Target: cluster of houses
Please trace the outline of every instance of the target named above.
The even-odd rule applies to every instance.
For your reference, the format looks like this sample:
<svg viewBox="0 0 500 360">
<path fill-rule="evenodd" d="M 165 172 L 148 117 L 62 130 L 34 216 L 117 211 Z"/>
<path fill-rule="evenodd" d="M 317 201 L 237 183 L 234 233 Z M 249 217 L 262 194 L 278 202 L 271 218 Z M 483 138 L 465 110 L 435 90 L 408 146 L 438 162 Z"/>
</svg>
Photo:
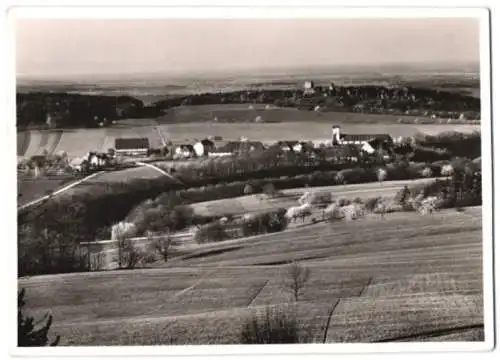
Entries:
<svg viewBox="0 0 500 360">
<path fill-rule="evenodd" d="M 350 134 L 342 133 L 340 127 L 333 125 L 330 140 L 322 142 L 310 142 L 294 140 L 284 141 L 279 141 L 271 145 L 265 145 L 259 141 L 253 141 L 243 138 L 238 141 L 230 141 L 221 146 L 216 146 L 215 142 L 208 138 L 198 141 L 193 144 L 179 144 L 166 149 L 162 149 L 163 153 L 171 155 L 175 159 L 186 159 L 200 157 L 215 157 L 236 156 L 256 152 L 260 152 L 270 148 L 277 148 L 284 152 L 306 153 L 314 155 L 318 149 L 330 148 L 334 151 L 341 153 L 350 153 L 351 158 L 360 153 L 372 154 L 378 151 L 385 154 L 390 153 L 394 145 L 394 140 L 389 134 Z M 123 138 L 115 140 L 115 153 L 122 156 L 145 157 L 159 151 L 158 149 L 151 149 L 148 138 Z"/>
<path fill-rule="evenodd" d="M 97 171 L 110 166 L 112 161 L 115 156 L 111 153 L 89 152 L 80 158 L 76 158 L 71 161 L 69 165 L 74 171 L 81 172 Z"/>
</svg>

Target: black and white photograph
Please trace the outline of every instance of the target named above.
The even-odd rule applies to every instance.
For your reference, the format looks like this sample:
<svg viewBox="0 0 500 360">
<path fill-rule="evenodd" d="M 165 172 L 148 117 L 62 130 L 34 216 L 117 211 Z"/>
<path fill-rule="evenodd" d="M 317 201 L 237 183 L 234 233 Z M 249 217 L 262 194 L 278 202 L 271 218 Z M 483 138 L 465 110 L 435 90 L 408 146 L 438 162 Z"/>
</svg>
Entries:
<svg viewBox="0 0 500 360">
<path fill-rule="evenodd" d="M 492 346 L 492 192 L 489 15 L 486 9 L 395 10 L 345 9 L 296 12 L 283 10 L 185 11 L 150 9 L 148 18 L 139 10 L 23 11 L 23 7 L 10 11 L 15 71 L 15 119 L 6 119 L 15 128 L 17 159 L 17 347 L 74 348 L 175 345 L 373 345 L 383 349 L 419 345 L 414 349 Z"/>
</svg>

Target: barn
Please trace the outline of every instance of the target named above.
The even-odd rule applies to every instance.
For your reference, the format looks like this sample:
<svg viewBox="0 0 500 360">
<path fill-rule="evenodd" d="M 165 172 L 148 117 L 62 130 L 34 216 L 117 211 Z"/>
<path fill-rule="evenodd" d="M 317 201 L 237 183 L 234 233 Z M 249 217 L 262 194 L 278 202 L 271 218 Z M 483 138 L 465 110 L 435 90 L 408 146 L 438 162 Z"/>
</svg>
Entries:
<svg viewBox="0 0 500 360">
<path fill-rule="evenodd" d="M 150 147 L 148 138 L 115 138 L 115 152 L 117 155 L 134 156 L 147 156 L 149 151 L 149 147 Z"/>
<path fill-rule="evenodd" d="M 332 145 L 355 145 L 359 146 L 366 152 L 372 154 L 378 149 L 391 150 L 394 144 L 392 137 L 388 134 L 345 134 L 340 132 L 340 127 L 333 125 L 332 128 Z"/>
</svg>

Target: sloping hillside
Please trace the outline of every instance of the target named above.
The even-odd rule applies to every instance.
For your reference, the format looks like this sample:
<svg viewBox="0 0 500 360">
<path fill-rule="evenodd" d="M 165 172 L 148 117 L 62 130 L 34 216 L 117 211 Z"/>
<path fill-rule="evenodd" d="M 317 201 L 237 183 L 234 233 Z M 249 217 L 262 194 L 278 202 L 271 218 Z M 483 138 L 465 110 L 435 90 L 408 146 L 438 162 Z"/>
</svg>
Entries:
<svg viewBox="0 0 500 360">
<path fill-rule="evenodd" d="M 326 342 L 359 342 L 393 340 L 475 340 L 482 339 L 483 309 L 481 208 L 470 208 L 461 213 L 451 210 L 427 216 L 415 214 L 389 214 L 383 219 L 375 216 L 356 221 L 317 225 L 288 232 L 205 246 L 190 254 L 166 264 L 166 268 L 33 277 L 19 280 L 19 286 L 26 287 L 28 310 L 39 315 L 50 308 L 54 316 L 53 333 L 61 334 L 63 345 L 120 345 L 237 343 L 239 330 L 246 317 L 266 304 L 286 304 L 290 298 L 283 290 L 284 268 L 280 265 L 293 259 L 302 260 L 311 270 L 311 278 L 298 307 L 299 318 L 308 326 L 314 341 L 321 342 L 326 333 Z"/>
</svg>

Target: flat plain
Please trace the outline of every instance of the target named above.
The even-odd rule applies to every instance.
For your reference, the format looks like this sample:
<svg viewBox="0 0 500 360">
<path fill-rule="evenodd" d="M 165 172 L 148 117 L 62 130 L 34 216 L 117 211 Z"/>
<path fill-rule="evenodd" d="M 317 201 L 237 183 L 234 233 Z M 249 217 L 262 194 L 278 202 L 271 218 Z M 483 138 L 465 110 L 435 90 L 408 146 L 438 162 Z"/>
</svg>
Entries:
<svg viewBox="0 0 500 360">
<path fill-rule="evenodd" d="M 49 308 L 54 316 L 53 333 L 61 335 L 63 345 L 117 345 L 237 343 L 239 330 L 246 317 L 270 304 L 290 306 L 290 298 L 283 288 L 284 264 L 291 260 L 300 260 L 311 269 L 311 278 L 296 309 L 300 320 L 308 324 L 312 342 L 338 342 L 345 341 L 359 342 L 407 339 L 433 340 L 435 336 L 460 336 L 460 340 L 482 340 L 483 307 L 482 300 L 482 233 L 480 208 L 468 208 L 463 212 L 448 210 L 425 216 L 414 213 L 387 214 L 385 218 L 369 216 L 361 220 L 312 225 L 280 233 L 203 246 L 189 254 L 166 263 L 163 268 L 45 276 L 19 279 L 19 286 L 27 288 L 28 311 L 40 315 Z"/>
</svg>

